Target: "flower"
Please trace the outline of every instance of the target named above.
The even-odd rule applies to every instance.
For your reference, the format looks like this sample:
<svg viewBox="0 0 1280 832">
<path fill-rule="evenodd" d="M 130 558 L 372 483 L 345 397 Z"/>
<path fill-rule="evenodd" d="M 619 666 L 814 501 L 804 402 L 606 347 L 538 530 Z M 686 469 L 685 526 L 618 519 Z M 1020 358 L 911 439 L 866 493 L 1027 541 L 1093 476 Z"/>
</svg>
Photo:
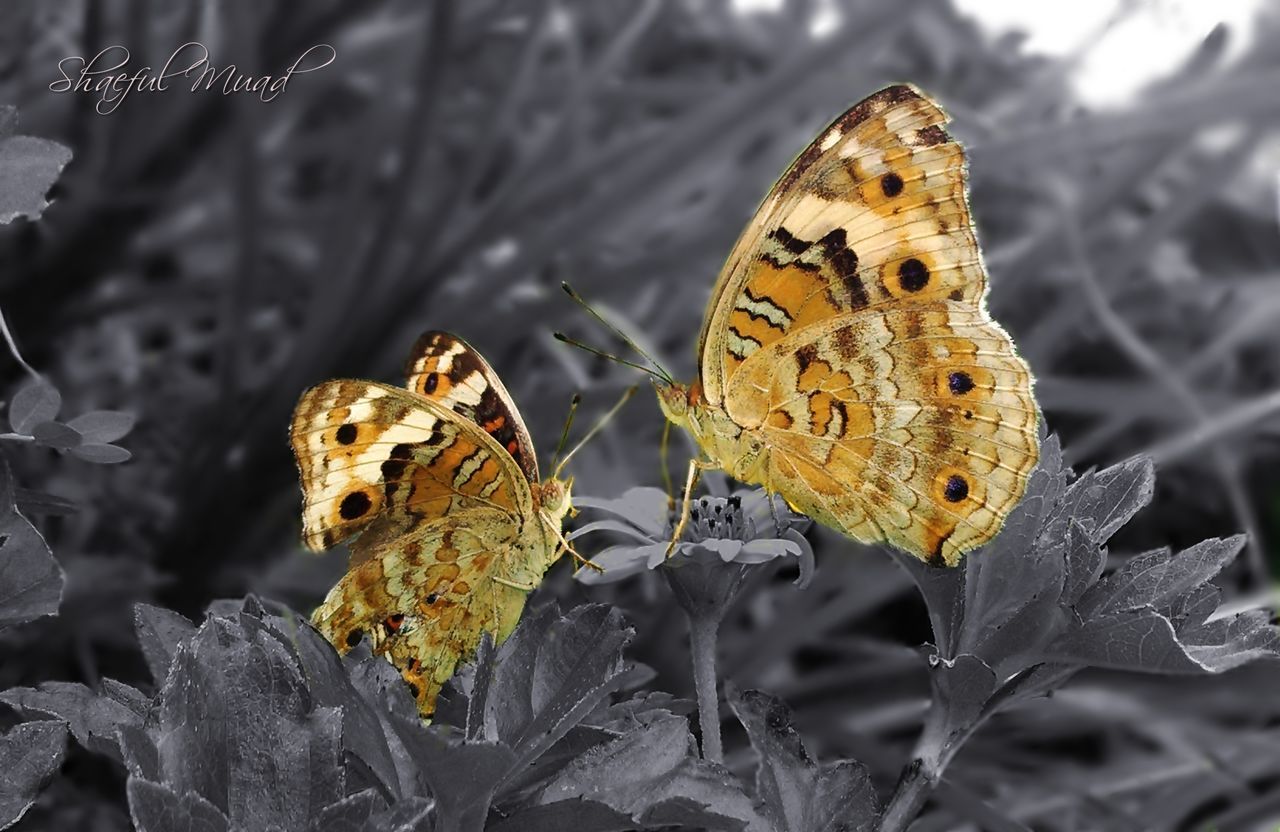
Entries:
<svg viewBox="0 0 1280 832">
<path fill-rule="evenodd" d="M 667 552 L 679 514 L 679 503 L 673 508 L 666 493 L 654 487 L 636 487 L 615 499 L 577 498 L 576 506 L 609 515 L 585 524 L 570 535 L 574 541 L 592 533 L 609 532 L 625 538 L 591 557 L 604 571 L 579 570 L 577 579 L 588 584 L 614 582 L 650 569 L 680 570 L 690 566 L 715 567 L 761 564 L 780 556 L 799 557 L 800 571 L 798 586 L 806 586 L 813 572 L 813 550 L 801 532 L 809 523 L 808 519 L 794 513 L 759 489 L 738 489 L 726 496 L 708 495 L 694 499 L 690 519 L 669 557 Z"/>
</svg>

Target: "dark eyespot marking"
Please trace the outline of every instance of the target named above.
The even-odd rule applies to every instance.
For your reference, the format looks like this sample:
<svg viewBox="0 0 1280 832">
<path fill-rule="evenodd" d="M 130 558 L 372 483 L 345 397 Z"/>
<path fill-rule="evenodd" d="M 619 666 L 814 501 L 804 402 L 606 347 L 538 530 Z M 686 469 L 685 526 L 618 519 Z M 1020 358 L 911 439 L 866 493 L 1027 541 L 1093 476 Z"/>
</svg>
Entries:
<svg viewBox="0 0 1280 832">
<path fill-rule="evenodd" d="M 417 699 L 419 695 L 420 691 L 419 687 L 415 683 L 406 681 L 406 683 L 413 698 Z"/>
<path fill-rule="evenodd" d="M 347 635 L 345 641 L 348 648 L 353 648 L 357 646 L 362 639 L 363 633 L 359 630 L 351 630 Z"/>
<path fill-rule="evenodd" d="M 891 172 L 886 174 L 882 177 L 880 182 L 883 194 L 887 197 L 894 197 L 898 195 L 902 192 L 904 185 L 902 178 L 896 173 Z"/>
<path fill-rule="evenodd" d="M 967 419 L 972 419 L 973 417 L 973 412 L 968 410 L 964 412 L 964 418 Z"/>
<path fill-rule="evenodd" d="M 898 271 L 900 284 L 904 290 L 911 292 L 921 291 L 929 282 L 929 272 L 926 266 L 919 259 L 909 258 L 901 263 Z"/>
<path fill-rule="evenodd" d="M 433 592 L 426 597 L 425 602 L 429 605 L 434 605 L 439 598 L 438 594 Z"/>
<path fill-rule="evenodd" d="M 438 373 L 434 372 L 428 374 L 423 384 L 423 389 L 427 394 L 431 394 L 436 391 L 438 384 Z"/>
<path fill-rule="evenodd" d="M 358 435 L 358 429 L 354 424 L 346 423 L 337 428 L 335 436 L 339 443 L 345 445 L 350 445 L 355 441 Z"/>
<path fill-rule="evenodd" d="M 955 371 L 949 374 L 948 381 L 949 387 L 951 392 L 956 395 L 962 395 L 969 392 L 974 389 L 975 385 L 971 377 L 966 373 L 962 371 Z"/>
<path fill-rule="evenodd" d="M 405 618 L 404 614 L 393 614 L 384 620 L 384 629 L 390 634 L 398 632 L 402 626 Z"/>
<path fill-rule="evenodd" d="M 956 503 L 962 501 L 968 496 L 969 488 L 967 481 L 961 475 L 952 475 L 948 480 L 944 488 L 944 497 L 950 502 Z"/>
<path fill-rule="evenodd" d="M 339 512 L 341 517 L 346 520 L 354 520 L 366 514 L 373 505 L 369 497 L 364 491 L 354 491 L 347 494 L 341 502 Z"/>
<path fill-rule="evenodd" d="M 963 289 L 957 288 L 951 292 L 948 296 L 950 300 L 956 301 L 960 301 L 964 299 L 964 293 Z"/>
</svg>

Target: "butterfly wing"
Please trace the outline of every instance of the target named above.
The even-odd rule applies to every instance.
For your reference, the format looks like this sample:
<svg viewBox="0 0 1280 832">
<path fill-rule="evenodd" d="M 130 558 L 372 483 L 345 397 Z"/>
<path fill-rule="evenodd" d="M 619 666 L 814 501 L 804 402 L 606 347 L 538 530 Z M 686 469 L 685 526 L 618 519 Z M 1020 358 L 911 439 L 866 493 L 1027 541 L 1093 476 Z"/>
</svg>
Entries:
<svg viewBox="0 0 1280 832">
<path fill-rule="evenodd" d="M 729 380 L 752 353 L 799 329 L 837 317 L 900 302 L 931 302 L 945 298 L 978 307 L 985 293 L 986 281 L 967 202 L 964 155 L 944 127 L 948 117 L 936 104 L 908 85 L 887 87 L 854 106 L 829 126 L 796 160 L 775 185 L 736 244 L 715 286 L 699 344 L 702 396 L 713 405 L 721 404 Z"/>
<path fill-rule="evenodd" d="M 425 521 L 469 508 L 490 507 L 507 514 L 515 523 L 534 513 L 530 484 L 509 454 L 485 430 L 438 402 L 383 383 L 334 379 L 305 391 L 294 412 L 290 439 L 298 464 L 304 494 L 303 535 L 306 546 L 320 551 L 358 534 L 389 539 Z"/>
<path fill-rule="evenodd" d="M 528 593 L 511 585 L 529 580 L 525 563 L 549 563 L 549 551 L 527 552 L 529 546 L 547 547 L 540 536 L 536 542 L 525 541 L 506 513 L 483 507 L 464 509 L 445 518 L 421 524 L 393 540 L 380 539 L 360 554 L 360 561 L 330 592 L 313 616 L 313 623 L 343 654 L 367 637 L 375 653 L 386 656 L 409 684 L 423 718 L 432 716 L 438 691 L 453 674 L 458 663 L 473 653 L 484 632 L 490 632 L 499 643 L 516 627 Z"/>
<path fill-rule="evenodd" d="M 864 542 L 885 540 L 928 561 L 954 565 L 965 552 L 991 539 L 1022 494 L 1038 455 L 1037 412 L 1029 394 L 1031 377 L 1008 336 L 981 311 L 951 300 L 913 306 L 885 307 L 801 330 L 756 352 L 734 378 L 726 400 L 735 423 L 756 426 L 768 454 L 763 480 L 801 511 Z"/>
<path fill-rule="evenodd" d="M 446 332 L 430 331 L 421 335 L 413 346 L 406 364 L 407 388 L 422 396 L 437 401 L 485 429 L 514 459 L 531 484 L 539 481 L 538 467 L 531 438 L 510 395 L 495 372 L 479 353 L 459 337 Z"/>
</svg>

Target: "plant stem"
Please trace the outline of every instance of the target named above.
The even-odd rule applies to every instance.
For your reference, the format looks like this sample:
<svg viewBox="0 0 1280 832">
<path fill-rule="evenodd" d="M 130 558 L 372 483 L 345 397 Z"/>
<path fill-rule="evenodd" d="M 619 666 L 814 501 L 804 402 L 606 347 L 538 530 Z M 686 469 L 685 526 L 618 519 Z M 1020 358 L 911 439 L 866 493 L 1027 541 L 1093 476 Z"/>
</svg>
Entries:
<svg viewBox="0 0 1280 832">
<path fill-rule="evenodd" d="M 720 621 L 718 616 L 706 614 L 697 615 L 689 614 L 689 621 L 692 661 L 702 743 L 702 758 L 718 763 L 723 762 L 723 755 L 717 690 L 716 659 L 717 634 Z"/>
<path fill-rule="evenodd" d="M 918 815 L 920 810 L 936 783 L 936 778 L 931 778 L 922 759 L 917 757 L 906 767 L 891 799 L 881 818 L 879 832 L 902 832 Z"/>
</svg>

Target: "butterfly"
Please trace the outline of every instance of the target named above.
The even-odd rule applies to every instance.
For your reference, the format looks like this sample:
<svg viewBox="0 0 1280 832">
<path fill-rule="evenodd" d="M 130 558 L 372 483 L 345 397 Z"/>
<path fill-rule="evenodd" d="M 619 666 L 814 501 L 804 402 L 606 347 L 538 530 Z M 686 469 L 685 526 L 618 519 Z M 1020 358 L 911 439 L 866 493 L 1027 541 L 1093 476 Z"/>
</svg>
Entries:
<svg viewBox="0 0 1280 832">
<path fill-rule="evenodd" d="M 367 638 L 374 653 L 386 656 L 409 685 L 423 719 L 431 717 L 439 690 L 487 632 L 499 643 L 516 627 L 527 597 L 567 546 L 560 528 L 571 507 L 570 480 L 541 480 L 531 438 L 507 390 L 485 360 L 461 339 L 444 332 L 427 332 L 417 340 L 406 366 L 406 389 L 371 381 L 332 379 L 304 392 L 297 405 L 291 423 L 291 443 L 298 465 L 303 493 L 303 542 L 318 551 L 351 539 L 351 566 L 313 614 L 312 623 L 343 654 Z"/>
<path fill-rule="evenodd" d="M 699 341 L 699 376 L 691 385 L 658 382 L 659 403 L 668 421 L 687 428 L 709 460 L 691 462 L 684 501 L 683 524 L 697 467 L 718 467 L 737 479 L 783 495 L 793 508 L 862 542 L 884 541 L 933 564 L 956 565 L 964 553 L 992 539 L 1021 495 L 1040 451 L 1031 375 L 1010 338 L 985 309 L 987 281 L 967 201 L 964 153 L 945 128 L 948 118 L 938 105 L 909 85 L 888 86 L 852 107 L 819 135 L 776 183 L 737 242 L 715 284 Z"/>
</svg>

